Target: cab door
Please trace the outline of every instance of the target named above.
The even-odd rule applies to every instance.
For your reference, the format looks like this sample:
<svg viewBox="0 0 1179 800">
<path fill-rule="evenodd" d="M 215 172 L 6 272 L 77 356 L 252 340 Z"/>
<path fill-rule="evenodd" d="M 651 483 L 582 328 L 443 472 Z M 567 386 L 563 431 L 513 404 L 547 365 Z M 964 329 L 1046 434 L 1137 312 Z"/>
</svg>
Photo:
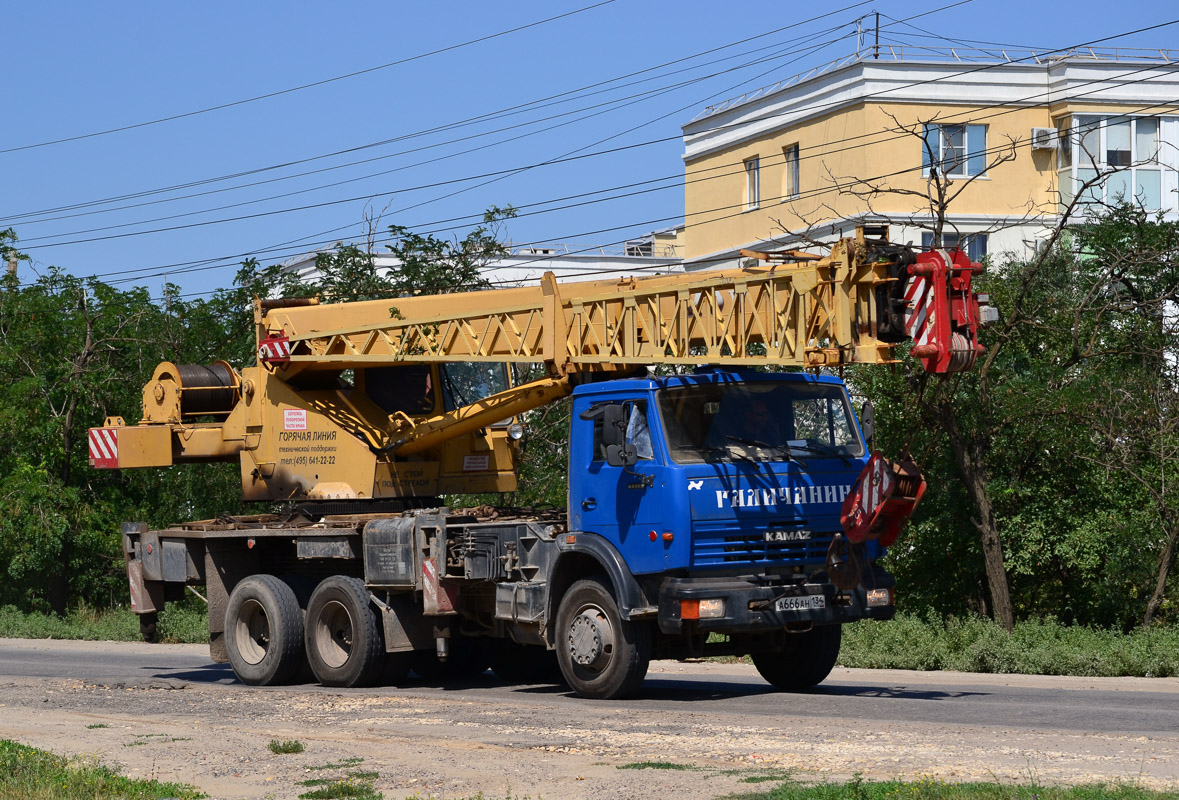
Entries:
<svg viewBox="0 0 1179 800">
<path fill-rule="evenodd" d="M 634 465 L 612 466 L 607 459 L 607 443 L 601 416 L 592 410 L 603 403 L 590 404 L 579 413 L 576 407 L 573 417 L 575 447 L 571 451 L 570 476 L 570 515 L 574 529 L 603 536 L 622 552 L 634 573 L 664 569 L 662 535 L 673 512 L 666 507 L 666 460 L 645 399 L 614 401 L 623 407 L 626 421 L 624 442 L 633 446 L 636 457 Z M 656 544 L 650 540 L 654 531 Z"/>
</svg>

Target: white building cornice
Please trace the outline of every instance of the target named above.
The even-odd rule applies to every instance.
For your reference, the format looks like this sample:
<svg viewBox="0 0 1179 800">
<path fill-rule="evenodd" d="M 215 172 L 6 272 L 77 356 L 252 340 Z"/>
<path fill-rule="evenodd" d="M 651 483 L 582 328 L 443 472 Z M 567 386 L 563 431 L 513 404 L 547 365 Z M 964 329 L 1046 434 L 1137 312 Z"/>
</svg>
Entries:
<svg viewBox="0 0 1179 800">
<path fill-rule="evenodd" d="M 690 122 L 683 127 L 685 162 L 746 143 L 864 102 L 930 104 L 941 106 L 1009 106 L 1046 107 L 1070 101 L 1095 109 L 1108 105 L 1141 105 L 1147 114 L 1179 105 L 1179 64 L 1144 61 L 1096 61 L 1091 59 L 1069 58 L 1047 63 L 1006 63 L 978 64 L 908 61 L 860 60 L 734 104 Z"/>
</svg>

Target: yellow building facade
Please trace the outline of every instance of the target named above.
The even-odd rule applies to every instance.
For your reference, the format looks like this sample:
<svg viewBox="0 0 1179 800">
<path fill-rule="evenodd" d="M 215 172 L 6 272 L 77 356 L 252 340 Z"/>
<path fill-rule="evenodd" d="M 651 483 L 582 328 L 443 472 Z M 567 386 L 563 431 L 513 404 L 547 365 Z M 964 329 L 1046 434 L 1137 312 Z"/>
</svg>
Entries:
<svg viewBox="0 0 1179 800">
<path fill-rule="evenodd" d="M 1148 52 L 1130 56 L 1090 52 L 1059 58 L 977 62 L 854 58 L 705 110 L 684 127 L 685 223 L 681 238 L 689 268 L 732 265 L 740 248 L 781 249 L 846 234 L 861 220 L 889 220 L 893 242 L 928 243 L 935 212 L 930 198 L 939 170 L 951 199 L 946 208 L 946 244 L 969 244 L 973 257 L 1034 247 L 1084 182 L 1099 179 L 1081 199 L 1095 201 L 1126 197 L 1173 218 L 1179 216 L 1179 54 Z"/>
</svg>

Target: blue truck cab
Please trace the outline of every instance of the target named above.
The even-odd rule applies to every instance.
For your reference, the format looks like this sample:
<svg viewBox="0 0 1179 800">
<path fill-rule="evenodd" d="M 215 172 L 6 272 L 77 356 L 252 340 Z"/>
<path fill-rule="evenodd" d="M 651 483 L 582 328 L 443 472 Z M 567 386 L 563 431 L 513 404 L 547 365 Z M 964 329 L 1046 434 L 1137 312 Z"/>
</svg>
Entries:
<svg viewBox="0 0 1179 800">
<path fill-rule="evenodd" d="M 573 393 L 568 506 L 570 536 L 565 548 L 592 550 L 608 564 L 621 618 L 636 627 L 648 626 L 655 657 L 680 657 L 718 653 L 750 654 L 764 677 L 782 688 L 808 688 L 826 677 L 838 654 L 840 624 L 864 618 L 888 619 L 894 615 L 893 577 L 874 563 L 881 550 L 874 542 L 862 547 L 855 564 L 861 573 L 854 589 L 839 589 L 829 578 L 829 547 L 841 528 L 840 509 L 870 455 L 844 383 L 836 377 L 800 373 L 738 372 L 711 368 L 680 376 L 618 379 L 579 386 Z"/>
</svg>

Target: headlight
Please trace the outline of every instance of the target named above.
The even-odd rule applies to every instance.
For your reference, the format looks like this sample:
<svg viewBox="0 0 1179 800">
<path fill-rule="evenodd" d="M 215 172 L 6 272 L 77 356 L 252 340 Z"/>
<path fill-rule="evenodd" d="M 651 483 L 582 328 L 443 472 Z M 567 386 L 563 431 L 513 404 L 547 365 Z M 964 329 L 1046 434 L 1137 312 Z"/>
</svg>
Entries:
<svg viewBox="0 0 1179 800">
<path fill-rule="evenodd" d="M 890 588 L 876 588 L 867 590 L 866 597 L 867 607 L 883 607 L 893 605 L 893 590 Z"/>
<path fill-rule="evenodd" d="M 520 422 L 513 422 L 508 426 L 507 431 L 509 438 L 515 441 L 520 441 L 523 437 L 525 432 L 524 427 Z"/>
</svg>

